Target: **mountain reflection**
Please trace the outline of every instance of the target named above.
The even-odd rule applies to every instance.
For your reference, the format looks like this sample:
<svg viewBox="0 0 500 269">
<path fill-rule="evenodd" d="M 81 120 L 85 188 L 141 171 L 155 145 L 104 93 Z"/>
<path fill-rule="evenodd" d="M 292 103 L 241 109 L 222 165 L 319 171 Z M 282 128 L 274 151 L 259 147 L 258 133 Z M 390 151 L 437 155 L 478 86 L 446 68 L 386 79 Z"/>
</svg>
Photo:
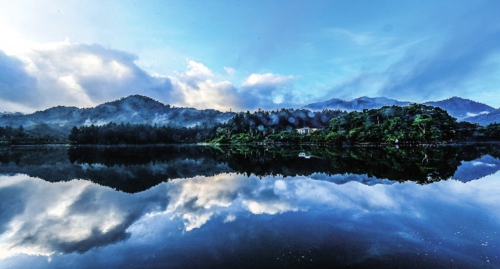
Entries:
<svg viewBox="0 0 500 269">
<path fill-rule="evenodd" d="M 499 221 L 500 163 L 498 146 L 477 146 L 461 147 L 415 148 L 317 148 L 313 147 L 281 148 L 222 148 L 191 146 L 138 147 L 5 147 L 0 149 L 0 268 L 122 268 L 126 267 L 217 268 L 300 267 L 405 268 L 412 266 L 427 268 L 492 268 L 500 266 L 497 250 L 500 245 Z"/>
<path fill-rule="evenodd" d="M 406 255 L 428 254 L 427 260 L 434 262 L 423 267 L 449 262 L 451 256 L 459 264 L 474 267 L 488 263 L 500 265 L 496 252 L 500 239 L 498 231 L 500 214 L 496 207 L 500 202 L 500 174 L 496 174 L 467 184 L 453 180 L 440 182 L 423 186 L 412 182 L 397 184 L 378 184 L 371 186 L 352 181 L 341 185 L 304 176 L 287 177 L 277 176 L 246 176 L 242 174 L 223 173 L 209 177 L 199 176 L 162 183 L 144 192 L 133 194 L 119 192 L 81 180 L 51 183 L 24 175 L 0 176 L 0 268 L 3 261 L 13 265 L 21 254 L 51 257 L 50 262 L 37 260 L 46 267 L 101 267 L 112 264 L 116 267 L 140 263 L 139 257 L 158 257 L 163 264 L 181 268 L 200 267 L 214 268 L 232 263 L 231 256 L 240 259 L 251 253 L 262 259 L 268 259 L 265 264 L 280 266 L 280 259 L 291 258 L 283 254 L 292 248 L 309 262 L 330 264 L 332 258 L 352 265 L 395 255 L 403 261 Z M 186 256 L 198 257 L 200 263 L 209 262 L 204 267 Z M 254 261 L 249 260 L 248 267 L 255 267 Z M 349 249 L 356 252 L 356 256 L 348 255 Z M 65 256 L 70 253 L 80 253 L 80 256 Z"/>
<path fill-rule="evenodd" d="M 195 146 L 110 147 L 20 147 L 0 148 L 0 173 L 21 173 L 53 182 L 68 181 L 76 178 L 89 180 L 95 183 L 130 193 L 140 192 L 167 181 L 175 179 L 217 175 L 223 173 L 233 173 L 263 177 L 268 176 L 289 176 L 304 175 L 313 178 L 344 183 L 350 178 L 368 184 L 385 183 L 389 180 L 398 182 L 413 181 L 423 184 L 454 178 L 465 182 L 496 172 L 500 167 L 500 151 L 497 145 L 476 145 L 471 146 L 426 148 L 396 148 L 392 147 L 368 148 L 283 147 L 267 148 L 219 148 Z"/>
</svg>

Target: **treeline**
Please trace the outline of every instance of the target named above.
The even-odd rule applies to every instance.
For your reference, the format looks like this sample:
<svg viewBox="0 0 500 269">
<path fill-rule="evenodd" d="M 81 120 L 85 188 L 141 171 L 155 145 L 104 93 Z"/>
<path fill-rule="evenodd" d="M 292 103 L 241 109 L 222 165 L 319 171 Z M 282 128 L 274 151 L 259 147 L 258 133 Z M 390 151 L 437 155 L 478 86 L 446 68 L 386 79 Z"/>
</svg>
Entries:
<svg viewBox="0 0 500 269">
<path fill-rule="evenodd" d="M 500 141 L 500 124 L 496 123 L 483 126 L 466 122 L 459 123 L 444 110 L 440 108 L 419 104 L 412 104 L 404 107 L 394 106 L 387 106 L 377 109 L 366 109 L 361 112 L 344 112 L 336 111 L 310 112 L 306 110 L 284 110 L 277 112 L 263 112 L 239 114 L 226 124 L 217 128 L 214 143 L 225 143 L 242 144 L 259 142 L 263 143 L 286 142 L 296 143 L 301 142 L 342 145 L 392 143 L 405 144 L 416 144 L 461 141 Z M 297 129 L 304 127 L 316 128 L 305 134 L 298 134 Z"/>
<path fill-rule="evenodd" d="M 248 143 L 261 140 L 267 137 L 274 137 L 276 141 L 282 139 L 282 141 L 297 142 L 303 137 L 295 133 L 295 129 L 310 126 L 316 128 L 326 126 L 331 118 L 346 113 L 339 111 L 325 110 L 318 112 L 314 112 L 303 109 L 283 109 L 274 111 L 267 111 L 259 110 L 253 113 L 247 112 L 238 114 L 226 123 L 218 124 L 210 128 L 204 125 L 197 125 L 191 128 L 179 128 L 142 124 L 109 123 L 105 125 L 96 125 L 73 127 L 67 139 L 73 144 L 156 144 L 210 142 L 216 141 L 220 143 L 228 142 L 233 134 L 247 135 L 240 143 Z"/>
<path fill-rule="evenodd" d="M 27 131 L 21 126 L 17 128 L 7 127 L 0 127 L 0 144 L 34 144 L 57 143 L 86 144 L 159 144 L 207 142 L 225 144 L 250 144 L 297 143 L 331 144 L 340 145 L 393 143 L 402 144 L 417 144 L 462 141 L 500 141 L 500 124 L 496 123 L 483 126 L 466 122 L 458 122 L 444 110 L 439 108 L 420 104 L 412 104 L 404 107 L 393 106 L 354 112 L 326 110 L 313 112 L 305 109 L 284 109 L 268 111 L 259 110 L 254 112 L 237 113 L 229 122 L 217 124 L 214 128 L 206 125 L 178 128 L 145 124 L 115 123 L 111 122 L 105 125 L 96 125 L 73 127 L 67 136 L 67 132 L 62 136 L 47 126 L 37 126 L 34 130 Z M 303 132 L 299 132 L 299 128 L 308 128 Z"/>
<path fill-rule="evenodd" d="M 71 144 L 148 144 L 191 143 L 201 141 L 209 135 L 210 131 L 209 129 L 198 126 L 191 128 L 175 128 L 167 126 L 159 126 L 155 125 L 122 123 L 118 124 L 112 122 L 101 126 L 95 125 L 75 127 L 72 128 L 68 139 Z"/>
<path fill-rule="evenodd" d="M 210 142 L 217 143 L 238 143 L 271 142 L 308 142 L 315 138 L 316 133 L 312 136 L 307 136 L 299 134 L 296 130 L 300 128 L 309 128 L 318 129 L 325 128 L 329 123 L 331 119 L 348 113 L 337 110 L 310 111 L 305 109 L 283 109 L 277 110 L 265 111 L 261 110 L 251 113 L 247 111 L 246 113 L 239 113 L 225 124 L 216 127 L 210 137 L 216 137 Z"/>
<path fill-rule="evenodd" d="M 458 122 L 444 110 L 440 108 L 419 104 L 412 104 L 403 107 L 395 106 L 388 106 L 377 109 L 365 110 L 362 112 L 351 112 L 345 115 L 342 115 L 331 120 L 324 140 L 329 143 L 342 144 L 379 143 L 396 143 L 403 144 L 448 142 L 457 141 L 485 141 L 500 140 L 500 125 L 495 123 L 484 127 L 479 125 L 466 122 Z"/>
<path fill-rule="evenodd" d="M 439 108 L 418 104 L 412 104 L 404 107 L 394 106 L 377 109 L 365 110 L 362 112 L 352 112 L 333 119 L 330 122 L 327 135 L 324 139 L 328 142 L 337 144 L 342 143 L 414 143 L 440 141 L 449 141 L 457 138 L 458 125 L 455 118 L 451 117 L 446 111 Z"/>
<path fill-rule="evenodd" d="M 458 122 L 444 110 L 440 108 L 419 104 L 412 104 L 404 107 L 393 106 L 354 112 L 326 110 L 315 112 L 303 109 L 287 109 L 239 113 L 226 123 L 219 124 L 214 127 L 197 126 L 190 128 L 176 128 L 165 126 L 152 126 L 144 124 L 122 124 L 111 123 L 100 126 L 93 125 L 77 127 L 73 127 L 68 138 L 71 144 L 156 144 L 209 142 L 223 144 L 245 144 L 302 143 L 329 144 L 339 145 L 396 143 L 401 145 L 408 144 L 421 144 L 463 141 L 500 141 L 500 124 L 496 123 L 484 127 L 479 125 L 466 122 Z M 307 133 L 299 133 L 298 128 L 309 128 Z"/>
<path fill-rule="evenodd" d="M 66 143 L 66 139 L 55 133 L 50 133 L 51 130 L 45 125 L 36 125 L 33 129 L 28 131 L 21 125 L 16 128 L 10 126 L 0 127 L 0 145 L 16 145 L 39 144 Z"/>
</svg>

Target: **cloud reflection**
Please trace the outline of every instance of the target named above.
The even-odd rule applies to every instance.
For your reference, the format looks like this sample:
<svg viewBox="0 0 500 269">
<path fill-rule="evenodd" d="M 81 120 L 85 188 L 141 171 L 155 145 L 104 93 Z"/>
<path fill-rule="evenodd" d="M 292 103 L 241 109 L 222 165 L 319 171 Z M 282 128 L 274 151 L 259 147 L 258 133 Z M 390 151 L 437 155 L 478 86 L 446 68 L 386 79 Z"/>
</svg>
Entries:
<svg viewBox="0 0 500 269">
<path fill-rule="evenodd" d="M 106 245 L 127 239 L 130 235 L 125 231 L 128 227 L 147 212 L 164 208 L 167 200 L 166 195 L 160 191 L 161 187 L 152 189 L 146 193 L 132 195 L 114 191 L 82 180 L 76 180 L 54 184 L 24 175 L 0 176 L 0 192 L 8 192 L 9 195 L 1 197 L 2 216 L 0 223 L 2 233 L 0 242 L 0 259 L 17 254 L 41 255 L 48 256 L 57 253 L 85 252 L 92 248 Z"/>
<path fill-rule="evenodd" d="M 85 253 L 94 248 L 130 244 L 131 238 L 150 238 L 152 230 L 167 230 L 171 233 L 180 232 L 174 227 L 167 228 L 180 220 L 183 233 L 202 232 L 200 228 L 212 221 L 220 221 L 219 225 L 232 225 L 242 219 L 266 215 L 274 217 L 290 212 L 320 212 L 332 219 L 342 219 L 342 222 L 332 221 L 344 229 L 351 227 L 379 234 L 373 227 L 397 226 L 410 219 L 416 220 L 417 226 L 426 224 L 417 220 L 433 220 L 434 225 L 424 229 L 439 229 L 445 226 L 454 229 L 456 224 L 443 222 L 441 211 L 451 215 L 472 214 L 488 216 L 490 225 L 500 225 L 500 214 L 494 209 L 500 202 L 497 194 L 500 190 L 500 173 L 467 184 L 452 180 L 422 186 L 411 182 L 406 183 L 366 185 L 355 181 L 339 184 L 303 176 L 291 177 L 260 177 L 231 174 L 221 174 L 211 177 L 198 177 L 174 180 L 140 193 L 130 194 L 119 192 L 81 180 L 67 182 L 51 183 L 24 175 L 0 176 L 0 260 L 21 254 L 49 256 L 71 253 Z M 399 228 L 389 233 L 408 243 L 420 242 L 412 232 L 423 228 Z M 150 242 L 146 240 L 140 244 L 152 243 L 162 239 L 153 236 Z M 380 249 L 371 247 L 372 252 L 377 254 Z"/>
</svg>

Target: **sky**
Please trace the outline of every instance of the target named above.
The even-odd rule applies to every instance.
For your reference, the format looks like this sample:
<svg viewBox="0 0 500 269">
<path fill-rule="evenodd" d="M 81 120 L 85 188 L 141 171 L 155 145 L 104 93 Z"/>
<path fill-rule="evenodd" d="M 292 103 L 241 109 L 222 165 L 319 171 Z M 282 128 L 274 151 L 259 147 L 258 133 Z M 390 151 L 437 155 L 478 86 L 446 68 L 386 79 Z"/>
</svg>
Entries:
<svg viewBox="0 0 500 269">
<path fill-rule="evenodd" d="M 274 0 L 270 1 L 130 1 L 125 1 L 0 0 L 0 111 L 18 111 L 28 113 L 59 105 L 89 107 L 135 94 L 145 95 L 164 103 L 180 107 L 211 108 L 223 111 L 239 111 L 300 106 L 333 98 L 348 100 L 360 97 L 385 97 L 414 102 L 435 101 L 457 96 L 500 107 L 500 18 L 500 2 L 495 0 L 458 1 L 367 1 Z"/>
</svg>

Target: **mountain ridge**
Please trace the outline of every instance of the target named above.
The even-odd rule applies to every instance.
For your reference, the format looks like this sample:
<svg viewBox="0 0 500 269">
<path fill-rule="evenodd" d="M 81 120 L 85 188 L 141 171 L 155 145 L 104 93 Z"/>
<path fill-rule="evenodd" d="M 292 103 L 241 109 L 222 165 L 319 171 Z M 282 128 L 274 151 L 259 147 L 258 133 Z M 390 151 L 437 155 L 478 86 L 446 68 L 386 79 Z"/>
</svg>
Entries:
<svg viewBox="0 0 500 269">
<path fill-rule="evenodd" d="M 364 96 L 347 101 L 341 99 L 335 98 L 320 102 L 308 104 L 302 107 L 315 110 L 328 109 L 337 109 L 349 111 L 361 111 L 365 109 L 373 109 L 380 108 L 384 106 L 390 106 L 394 105 L 401 106 L 405 106 L 416 102 L 400 101 L 384 97 L 368 97 Z M 438 107 L 444 109 L 452 116 L 456 118 L 460 121 L 465 120 L 482 115 L 486 115 L 495 111 L 496 109 L 488 105 L 471 100 L 455 96 L 444 100 L 423 102 L 423 104 Z M 483 119 L 483 123 L 489 122 Z"/>
<path fill-rule="evenodd" d="M 337 98 L 333 98 L 322 102 L 313 103 L 303 106 L 303 108 L 314 109 L 337 109 L 351 111 L 359 111 L 365 109 L 370 109 L 379 108 L 385 105 L 391 105 L 406 106 L 412 102 L 400 101 L 384 97 L 372 97 L 362 96 L 348 101 Z"/>
<path fill-rule="evenodd" d="M 423 104 L 439 107 L 450 112 L 451 111 L 453 112 L 452 116 L 456 117 L 458 119 L 464 119 L 480 115 L 488 114 L 496 110 L 492 107 L 485 104 L 468 99 L 455 96 L 450 98 L 439 101 L 430 101 Z M 462 106 L 466 107 L 471 111 L 466 111 L 458 109 L 457 108 Z"/>
<path fill-rule="evenodd" d="M 177 107 L 172 106 L 143 95 L 135 94 L 115 100 L 103 103 L 91 108 L 80 108 L 72 106 L 56 106 L 29 114 L 14 113 L 6 112 L 0 113 L 0 126 L 11 126 L 16 127 L 21 125 L 28 130 L 39 129 L 43 126 L 50 128 L 52 133 L 58 130 L 65 135 L 73 126 L 93 125 L 103 125 L 110 122 L 135 124 L 164 125 L 179 128 L 196 126 L 212 127 L 217 124 L 229 121 L 237 113 L 231 112 L 223 112 L 212 109 L 206 109 L 200 110 L 195 108 Z M 484 125 L 495 122 L 500 122 L 500 110 L 479 102 L 455 96 L 441 101 L 430 101 L 423 104 L 440 107 L 460 121 L 467 121 Z M 406 101 L 400 101 L 384 97 L 371 97 L 363 96 L 350 101 L 334 98 L 322 102 L 312 103 L 302 107 L 306 109 L 315 110 L 331 109 L 337 110 L 361 111 L 365 109 L 374 109 L 391 105 L 406 106 L 412 102 Z"/>
<path fill-rule="evenodd" d="M 483 114 L 471 117 L 466 118 L 465 120 L 472 123 L 476 123 L 485 126 L 483 125 L 487 125 L 491 123 L 500 123 L 500 107 L 499 109 L 495 109 L 495 110 L 487 114 Z"/>
<path fill-rule="evenodd" d="M 196 125 L 213 126 L 218 123 L 225 122 L 234 116 L 234 112 L 222 112 L 212 109 L 200 110 L 193 108 L 179 108 L 164 104 L 147 96 L 139 95 L 132 95 L 101 104 L 91 108 L 80 108 L 74 107 L 58 106 L 39 111 L 29 114 L 17 114 L 19 113 L 8 114 L 4 113 L 0 115 L 0 126 L 22 126 L 28 130 L 36 128 L 39 125 L 46 125 L 61 129 L 61 132 L 67 133 L 74 126 L 93 125 L 103 125 L 110 122 L 123 123 L 159 125 L 165 125 L 178 128 L 195 126 Z"/>
</svg>

